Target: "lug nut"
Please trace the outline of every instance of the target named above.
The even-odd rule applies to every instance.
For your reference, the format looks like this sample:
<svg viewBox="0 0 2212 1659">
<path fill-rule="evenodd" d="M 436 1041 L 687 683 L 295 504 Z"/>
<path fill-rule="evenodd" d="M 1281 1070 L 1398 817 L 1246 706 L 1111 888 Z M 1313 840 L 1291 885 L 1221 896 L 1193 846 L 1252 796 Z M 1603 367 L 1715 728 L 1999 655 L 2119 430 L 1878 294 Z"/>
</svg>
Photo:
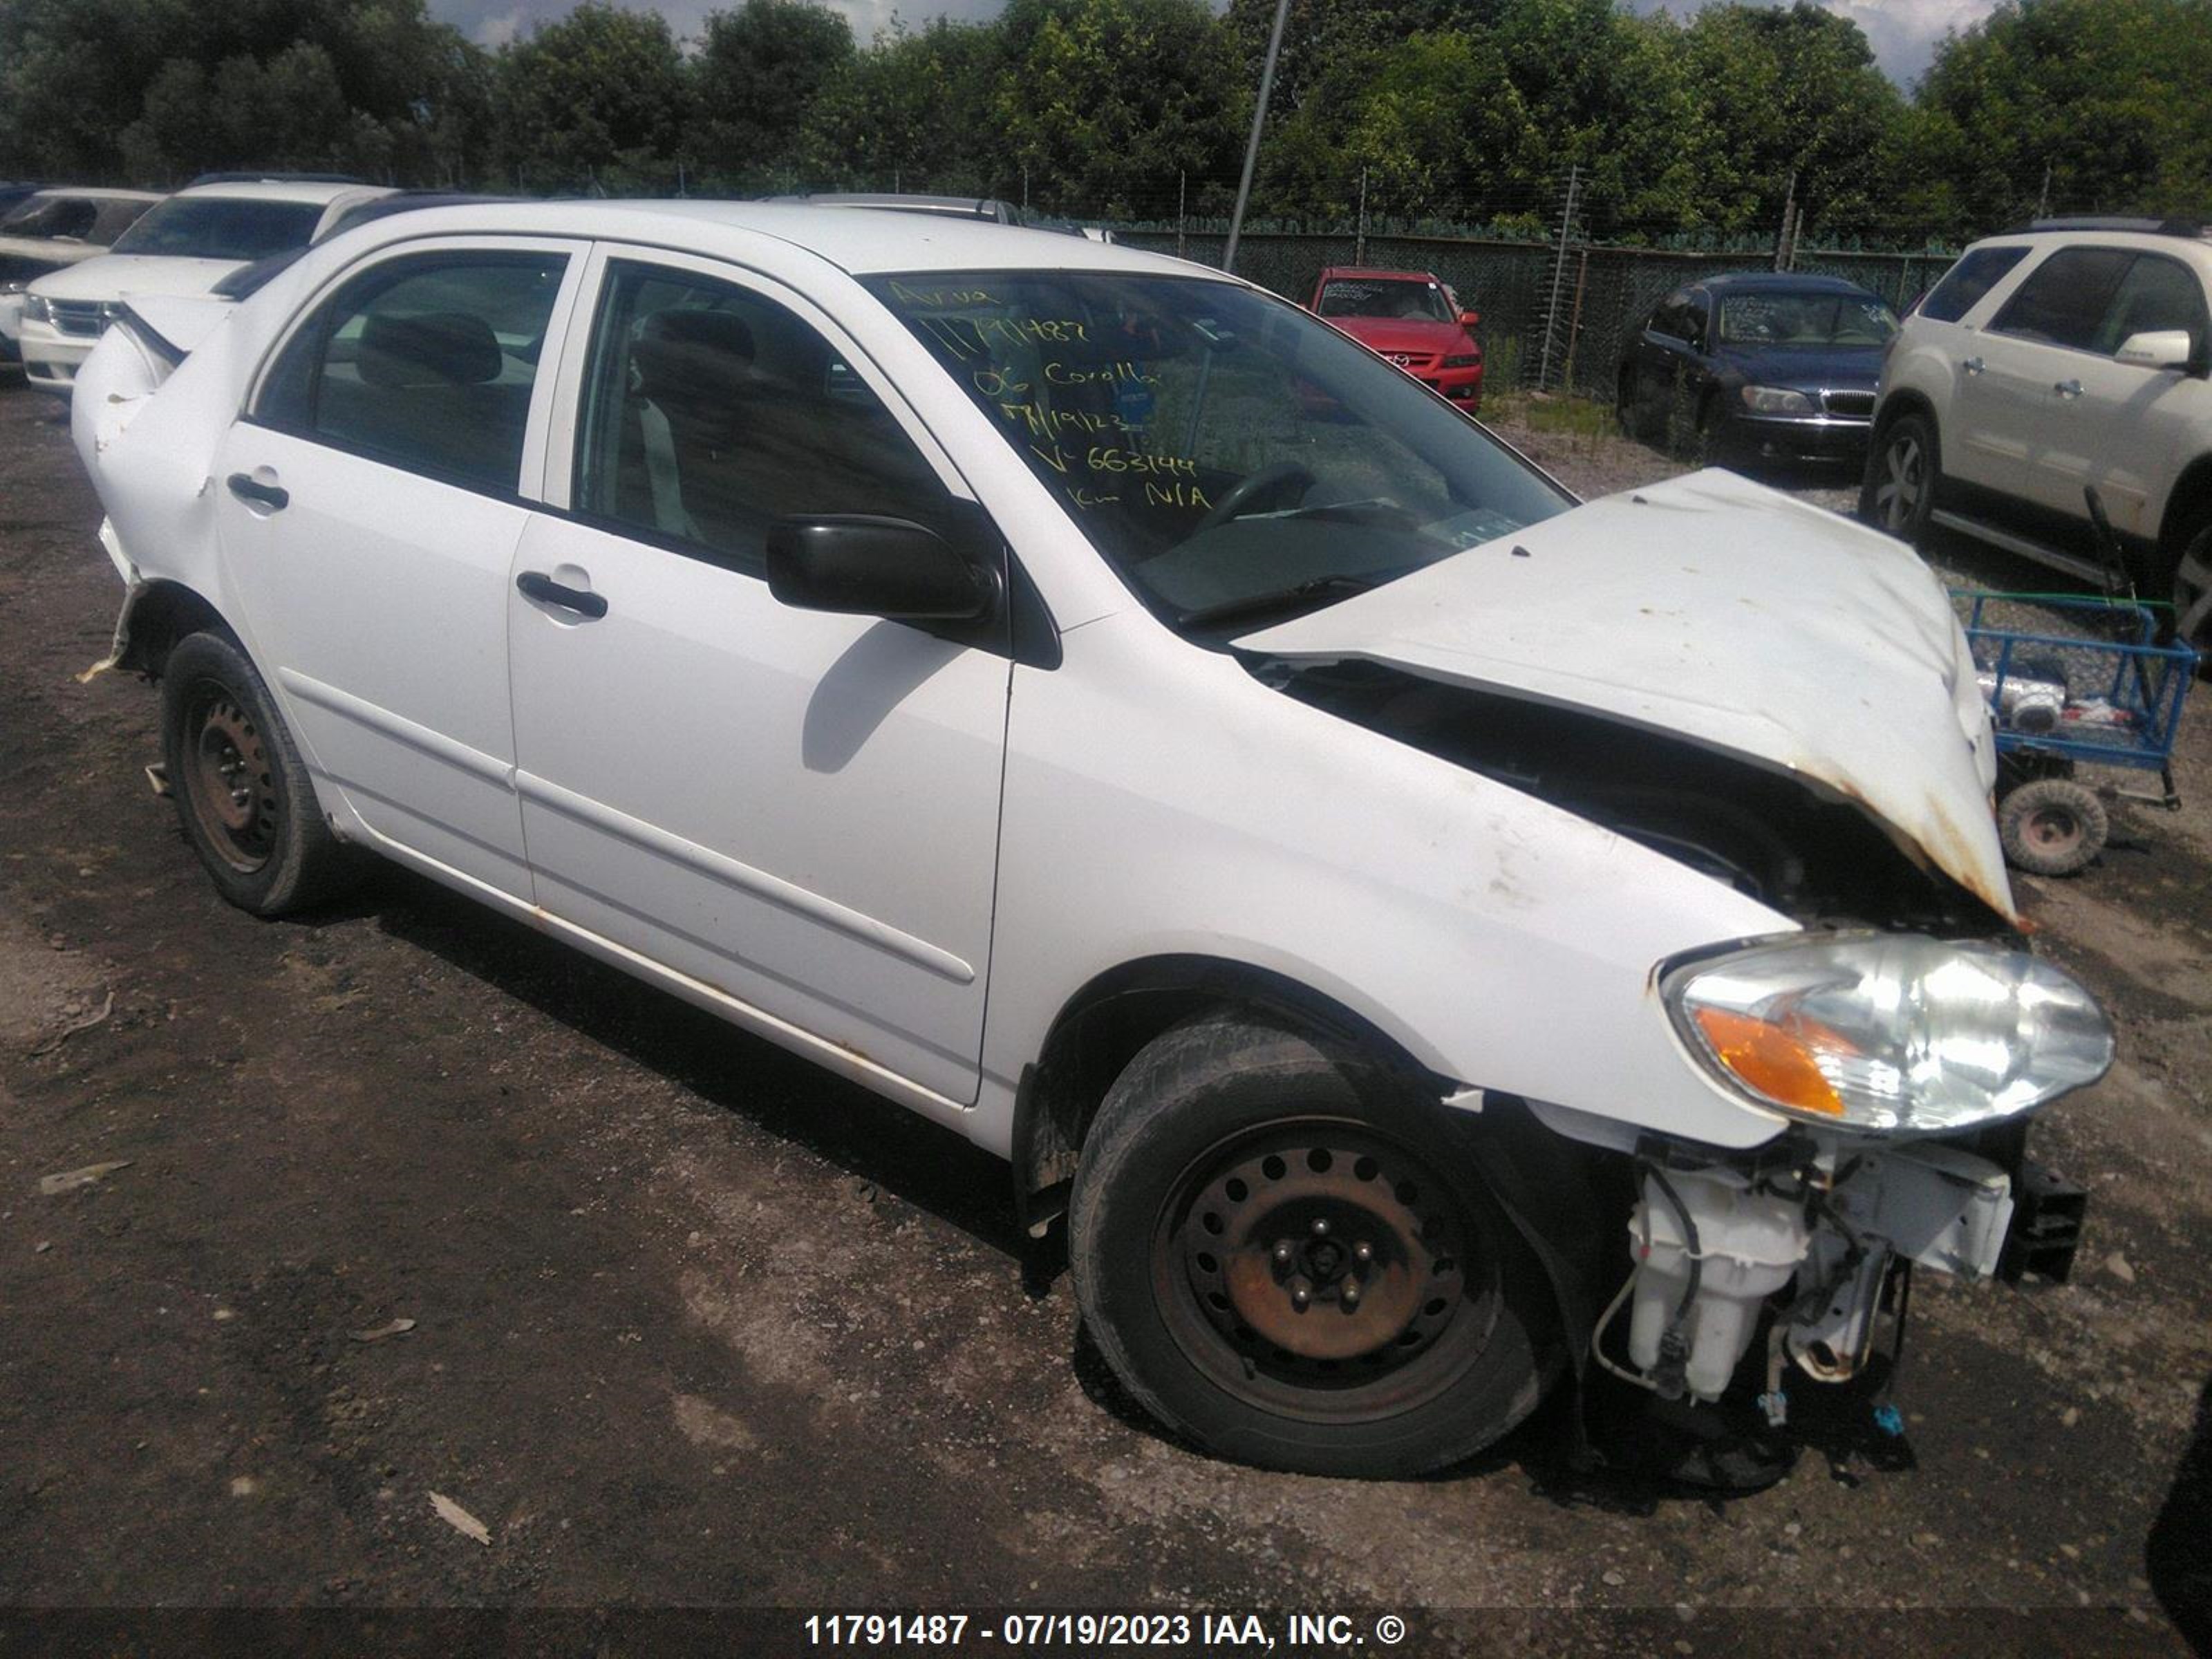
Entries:
<svg viewBox="0 0 2212 1659">
<path fill-rule="evenodd" d="M 1308 1289 L 1301 1285 L 1293 1288 L 1291 1291 L 1291 1299 L 1294 1309 L 1302 1312 L 1307 1309 L 1310 1301 L 1310 1294 Z"/>
<path fill-rule="evenodd" d="M 1361 1242 L 1355 1244 L 1352 1252 L 1355 1261 L 1364 1266 L 1372 1261 L 1373 1253 L 1372 1247 L 1365 1242 Z"/>
<path fill-rule="evenodd" d="M 1360 1291 L 1356 1282 L 1346 1281 L 1340 1292 L 1340 1302 L 1347 1310 L 1356 1308 L 1360 1299 Z"/>
<path fill-rule="evenodd" d="M 1273 1261 L 1279 1265 L 1288 1265 L 1295 1255 L 1293 1247 L 1287 1242 L 1281 1242 L 1275 1245 L 1272 1253 Z"/>
<path fill-rule="evenodd" d="M 1317 1218 L 1311 1223 L 1311 1232 L 1317 1237 L 1326 1237 L 1330 1232 L 1330 1224 L 1325 1218 Z"/>
</svg>

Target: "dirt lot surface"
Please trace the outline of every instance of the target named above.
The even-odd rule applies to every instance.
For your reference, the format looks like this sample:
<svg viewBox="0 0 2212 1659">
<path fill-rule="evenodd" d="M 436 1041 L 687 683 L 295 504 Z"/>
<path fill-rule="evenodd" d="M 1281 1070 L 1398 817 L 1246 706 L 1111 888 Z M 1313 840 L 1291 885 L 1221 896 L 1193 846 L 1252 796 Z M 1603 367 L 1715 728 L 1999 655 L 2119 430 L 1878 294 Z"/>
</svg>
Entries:
<svg viewBox="0 0 2212 1659">
<path fill-rule="evenodd" d="M 2111 1079 L 2052 1114 L 2040 1151 L 2093 1188 L 2092 1233 L 2074 1283 L 2020 1292 L 1923 1279 L 1902 1398 L 1916 1467 L 1878 1472 L 1838 1433 L 1771 1491 L 1727 1503 L 1562 1476 L 1540 1432 L 1443 1479 L 1392 1485 L 1284 1478 L 1203 1460 L 1154 1433 L 1119 1396 L 1081 1335 L 1061 1252 L 1015 1228 L 1003 1166 L 949 1135 L 408 875 L 388 872 L 341 912 L 269 926 L 219 902 L 140 769 L 155 757 L 155 697 L 134 678 L 76 675 L 103 653 L 120 588 L 93 537 L 100 514 L 49 404 L 0 384 L 0 1650 L 39 1651 L 36 1608 L 95 1606 L 657 1605 L 1394 1609 L 1415 1619 L 1413 1651 L 1592 1652 L 1863 1651 L 1873 1638 L 1911 1652 L 2183 1650 L 2190 1565 L 2208 1555 L 2212 1191 L 2212 696 L 2189 732 L 2181 815 L 2125 811 L 2101 865 L 2071 883 L 2020 883 L 2044 945 L 2108 1000 L 2122 1037 Z M 1650 450 L 1517 430 L 1570 483 L 1602 489 L 1673 470 Z M 1940 550 L 1968 577 L 2021 583 L 2025 572 Z M 440 1516 L 433 1492 L 481 1521 L 484 1543 Z M 113 1165 L 55 1194 L 42 1177 Z"/>
</svg>

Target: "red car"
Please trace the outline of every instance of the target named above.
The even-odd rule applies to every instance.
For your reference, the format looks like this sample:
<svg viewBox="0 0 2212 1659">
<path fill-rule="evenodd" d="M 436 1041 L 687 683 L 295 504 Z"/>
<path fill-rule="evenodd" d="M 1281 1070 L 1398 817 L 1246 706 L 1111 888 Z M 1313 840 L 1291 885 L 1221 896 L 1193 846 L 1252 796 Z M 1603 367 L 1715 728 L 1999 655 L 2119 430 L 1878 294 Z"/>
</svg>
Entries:
<svg viewBox="0 0 2212 1659">
<path fill-rule="evenodd" d="M 1471 413 L 1480 406 L 1483 366 L 1482 351 L 1472 331 L 1480 323 L 1479 313 L 1460 310 L 1452 291 L 1432 273 L 1360 267 L 1323 269 L 1318 279 L 1310 309 Z"/>
</svg>

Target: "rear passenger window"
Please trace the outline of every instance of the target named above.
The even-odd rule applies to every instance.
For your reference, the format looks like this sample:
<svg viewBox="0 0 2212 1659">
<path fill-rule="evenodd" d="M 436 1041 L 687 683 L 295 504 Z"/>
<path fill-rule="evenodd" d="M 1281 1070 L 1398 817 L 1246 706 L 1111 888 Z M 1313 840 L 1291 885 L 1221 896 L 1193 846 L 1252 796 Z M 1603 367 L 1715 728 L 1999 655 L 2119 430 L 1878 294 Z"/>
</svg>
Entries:
<svg viewBox="0 0 2212 1659">
<path fill-rule="evenodd" d="M 2074 246 L 2057 251 L 2031 273 L 1990 325 L 1993 331 L 2051 345 L 2094 351 L 2114 293 L 2134 256 L 2125 250 Z"/>
<path fill-rule="evenodd" d="M 1937 321 L 1956 322 L 1975 307 L 1988 293 L 2025 258 L 2029 249 L 2024 246 L 2001 246 L 1974 250 L 1962 257 L 1929 293 L 1918 308 L 1918 314 Z"/>
<path fill-rule="evenodd" d="M 298 331 L 274 365 L 254 411 L 264 423 L 414 471 L 509 494 L 517 489 L 529 407 L 547 326 L 567 259 L 561 253 L 466 253 L 422 255 L 380 264 L 347 284 Z"/>
<path fill-rule="evenodd" d="M 958 534 L 959 510 L 931 465 L 877 396 L 818 331 L 781 304 L 735 285 L 628 261 L 611 265 L 596 331 L 579 441 L 575 507 L 584 515 L 694 548 L 718 562 L 757 574 L 764 569 L 767 530 L 779 516 L 868 513 L 909 520 L 947 535 Z"/>
</svg>

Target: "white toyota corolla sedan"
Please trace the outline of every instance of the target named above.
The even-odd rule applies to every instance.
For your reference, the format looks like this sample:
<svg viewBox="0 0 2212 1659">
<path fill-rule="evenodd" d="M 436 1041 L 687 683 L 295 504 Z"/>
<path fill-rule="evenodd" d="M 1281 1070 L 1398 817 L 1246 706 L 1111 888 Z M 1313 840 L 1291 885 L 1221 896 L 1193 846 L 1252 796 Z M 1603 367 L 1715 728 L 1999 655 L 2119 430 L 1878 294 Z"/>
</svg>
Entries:
<svg viewBox="0 0 2212 1659">
<path fill-rule="evenodd" d="M 1451 405 L 1294 305 L 1193 264 L 1057 234 L 827 207 L 603 202 L 477 205 L 394 215 L 317 246 L 244 305 L 145 300 L 79 376 L 74 428 L 127 592 L 112 660 L 160 681 L 167 791 L 221 892 L 260 915 L 308 906 L 374 853 L 410 866 L 950 1126 L 1012 1160 L 1017 1203 L 1037 1229 L 1062 1210 L 1085 1316 L 1126 1385 L 1164 1421 L 1223 1455 L 1294 1470 L 1401 1475 L 1463 1458 L 1591 1364 L 1683 1407 L 1759 1392 L 1778 1421 L 1788 1375 L 1850 1380 L 1898 1338 L 1910 1270 L 2063 1269 L 2067 1216 L 2023 1182 L 2027 1119 L 2109 1064 L 2109 1027 L 2085 992 L 2026 949 L 1990 817 L 1993 746 L 1968 651 L 1938 582 L 1898 543 L 1718 471 L 1583 505 Z"/>
</svg>

